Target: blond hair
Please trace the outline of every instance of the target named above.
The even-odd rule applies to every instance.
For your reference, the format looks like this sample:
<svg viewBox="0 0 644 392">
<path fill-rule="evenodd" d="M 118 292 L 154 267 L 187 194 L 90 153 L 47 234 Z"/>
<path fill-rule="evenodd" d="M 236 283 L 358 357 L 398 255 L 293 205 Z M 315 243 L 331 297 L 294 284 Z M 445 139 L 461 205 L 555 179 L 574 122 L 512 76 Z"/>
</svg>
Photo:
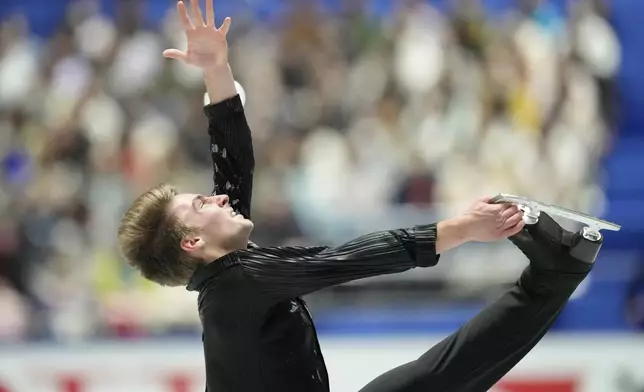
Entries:
<svg viewBox="0 0 644 392">
<path fill-rule="evenodd" d="M 189 227 L 167 211 L 177 191 L 172 186 L 161 184 L 139 196 L 129 208 L 122 219 L 118 232 L 118 241 L 123 255 L 130 265 L 138 269 L 145 278 L 165 286 L 178 286 L 187 284 L 199 262 L 182 249 L 181 242 L 191 231 Z"/>
</svg>

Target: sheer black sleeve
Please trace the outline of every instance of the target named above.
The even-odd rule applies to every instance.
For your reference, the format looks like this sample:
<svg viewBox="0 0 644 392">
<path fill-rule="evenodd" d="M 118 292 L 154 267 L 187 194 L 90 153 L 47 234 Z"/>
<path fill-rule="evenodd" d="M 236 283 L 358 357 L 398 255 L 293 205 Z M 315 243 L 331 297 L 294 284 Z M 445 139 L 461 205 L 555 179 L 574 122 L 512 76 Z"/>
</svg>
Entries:
<svg viewBox="0 0 644 392">
<path fill-rule="evenodd" d="M 207 105 L 204 111 L 209 120 L 210 149 L 212 157 L 214 174 L 214 187 L 213 194 L 225 194 L 229 196 L 231 204 L 235 211 L 250 219 L 253 178 L 255 164 L 251 132 L 247 122 L 240 97 L 237 95 L 218 103 Z"/>
<path fill-rule="evenodd" d="M 375 276 L 402 272 L 418 266 L 424 267 L 437 265 L 439 257 L 436 253 L 436 223 L 408 229 L 402 229 L 376 232 L 362 236 L 337 247 L 274 247 L 253 249 L 243 252 L 240 257 L 245 273 L 251 275 L 259 285 L 261 291 L 270 299 L 278 301 L 305 295 L 321 289 L 355 280 Z"/>
</svg>

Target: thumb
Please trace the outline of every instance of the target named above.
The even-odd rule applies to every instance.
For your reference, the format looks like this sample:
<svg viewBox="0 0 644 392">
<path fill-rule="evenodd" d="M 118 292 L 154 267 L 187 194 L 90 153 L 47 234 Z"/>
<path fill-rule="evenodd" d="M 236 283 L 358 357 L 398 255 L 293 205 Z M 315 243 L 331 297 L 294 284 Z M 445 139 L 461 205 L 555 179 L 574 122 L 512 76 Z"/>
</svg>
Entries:
<svg viewBox="0 0 644 392">
<path fill-rule="evenodd" d="M 186 60 L 187 56 L 188 55 L 184 52 L 176 49 L 168 49 L 163 51 L 163 57 L 166 58 L 174 59 L 179 60 Z"/>
<path fill-rule="evenodd" d="M 477 200 L 477 201 L 485 203 L 490 203 L 490 202 L 492 199 L 493 198 L 489 196 L 485 196 L 483 197 L 479 197 Z"/>
<path fill-rule="evenodd" d="M 220 28 L 224 35 L 227 35 L 231 25 L 232 21 L 230 17 L 227 17 L 224 21 Z"/>
</svg>

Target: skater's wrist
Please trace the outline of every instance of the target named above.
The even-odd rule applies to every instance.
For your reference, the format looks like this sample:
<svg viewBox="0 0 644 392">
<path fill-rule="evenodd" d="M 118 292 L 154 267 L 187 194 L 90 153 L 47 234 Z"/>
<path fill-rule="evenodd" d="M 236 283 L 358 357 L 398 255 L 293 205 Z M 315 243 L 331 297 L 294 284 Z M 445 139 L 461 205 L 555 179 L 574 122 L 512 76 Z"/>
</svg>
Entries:
<svg viewBox="0 0 644 392">
<path fill-rule="evenodd" d="M 457 247 L 472 240 L 468 236 L 469 231 L 467 228 L 468 222 L 460 217 L 448 219 L 438 222 L 437 227 L 436 254 L 440 254 Z"/>
<path fill-rule="evenodd" d="M 203 69 L 204 79 L 210 103 L 215 104 L 230 98 L 238 94 L 235 84 L 234 76 L 230 67 L 226 62 L 226 64 L 218 65 Z"/>
</svg>

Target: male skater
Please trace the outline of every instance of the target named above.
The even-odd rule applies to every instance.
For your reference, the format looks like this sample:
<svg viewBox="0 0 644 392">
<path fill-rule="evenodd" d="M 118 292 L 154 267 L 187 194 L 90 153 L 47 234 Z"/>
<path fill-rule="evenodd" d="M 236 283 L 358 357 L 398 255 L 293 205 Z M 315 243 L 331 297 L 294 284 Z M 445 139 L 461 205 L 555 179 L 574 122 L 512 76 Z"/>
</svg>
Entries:
<svg viewBox="0 0 644 392">
<path fill-rule="evenodd" d="M 184 285 L 199 292 L 198 306 L 202 322 L 208 392 L 327 392 L 330 388 L 326 369 L 313 322 L 301 296 L 323 288 L 357 279 L 436 265 L 441 253 L 469 241 L 489 242 L 508 237 L 531 261 L 514 287 L 463 327 L 416 360 L 387 372 L 366 386 L 361 392 L 462 391 L 486 391 L 523 358 L 548 330 L 574 290 L 593 266 L 569 256 L 568 248 L 579 236 L 564 231 L 544 213 L 537 225 L 524 228 L 522 214 L 516 206 L 477 201 L 463 215 L 433 224 L 368 234 L 337 247 L 258 247 L 248 241 L 253 225 L 249 219 L 254 162 L 251 135 L 228 63 L 226 35 L 231 23 L 228 17 L 219 29 L 215 29 L 213 4 L 207 0 L 205 22 L 196 0 L 192 0 L 192 19 L 181 1 L 177 8 L 188 39 L 188 51 L 166 50 L 163 55 L 202 68 L 211 104 L 204 109 L 209 121 L 215 185 L 213 196 L 177 193 L 169 186 L 159 186 L 140 196 L 126 213 L 119 231 L 119 241 L 124 255 L 146 278 L 164 285 Z"/>
</svg>

